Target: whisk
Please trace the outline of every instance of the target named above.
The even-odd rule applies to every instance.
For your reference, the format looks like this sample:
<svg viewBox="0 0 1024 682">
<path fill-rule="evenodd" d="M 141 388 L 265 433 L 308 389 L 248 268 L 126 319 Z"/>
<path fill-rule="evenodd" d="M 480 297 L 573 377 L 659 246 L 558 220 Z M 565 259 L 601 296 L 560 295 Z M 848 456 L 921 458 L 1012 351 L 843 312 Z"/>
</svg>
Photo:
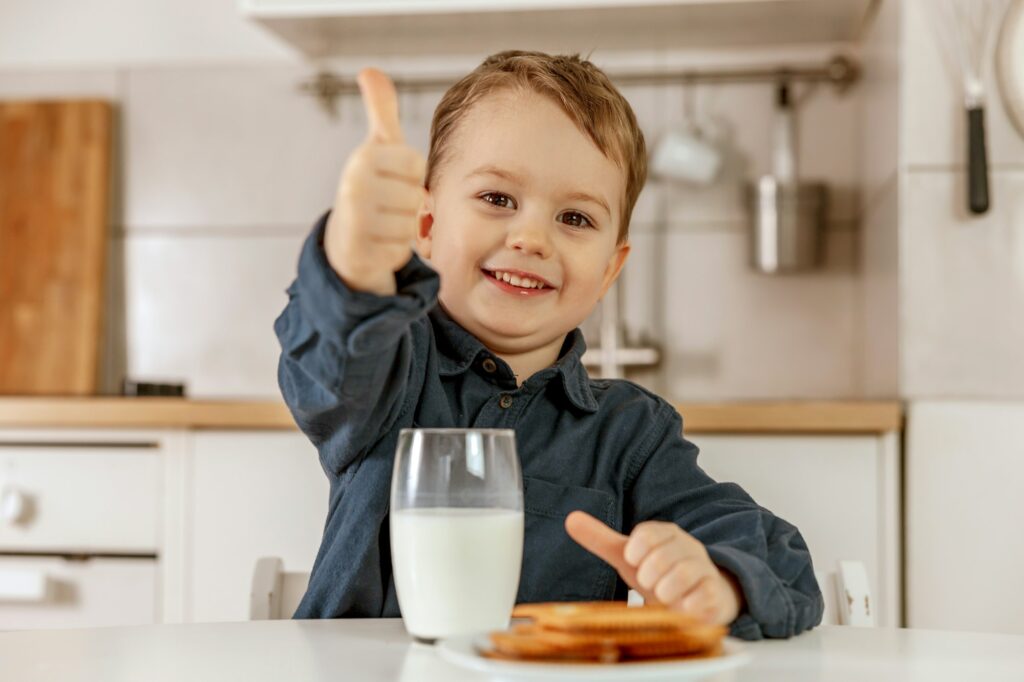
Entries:
<svg viewBox="0 0 1024 682">
<path fill-rule="evenodd" d="M 968 163 L 967 184 L 968 209 L 974 214 L 982 214 L 988 211 L 990 204 L 988 170 L 984 114 L 985 102 L 985 88 L 983 78 L 984 60 L 989 53 L 989 47 L 997 22 L 992 19 L 1002 17 L 1008 4 L 1007 0 L 945 0 L 939 7 L 946 40 L 955 46 L 956 62 L 962 82 L 964 103 L 967 116 L 967 159 Z"/>
</svg>

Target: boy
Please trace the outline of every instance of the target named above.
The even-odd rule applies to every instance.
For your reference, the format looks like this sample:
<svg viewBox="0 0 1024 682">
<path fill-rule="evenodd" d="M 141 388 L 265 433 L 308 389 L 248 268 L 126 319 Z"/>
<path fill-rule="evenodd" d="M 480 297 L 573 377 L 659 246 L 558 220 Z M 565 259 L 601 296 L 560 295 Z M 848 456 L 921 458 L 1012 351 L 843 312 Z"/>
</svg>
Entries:
<svg viewBox="0 0 1024 682">
<path fill-rule="evenodd" d="M 370 123 L 370 138 L 349 156 L 332 211 L 321 218 L 304 245 L 288 305 L 274 325 L 283 349 L 278 373 L 283 395 L 299 425 L 315 444 L 331 486 L 325 534 L 297 618 L 400 616 L 391 570 L 388 527 L 390 477 L 398 431 L 406 427 L 514 427 L 522 465 L 526 519 L 523 567 L 517 602 L 624 599 L 630 586 L 654 600 L 711 622 L 731 625 L 731 634 L 744 638 L 787 637 L 820 623 L 823 605 L 806 545 L 796 528 L 761 508 L 738 485 L 713 482 L 696 464 L 697 448 L 682 437 L 682 420 L 669 403 L 630 382 L 590 380 L 579 359 L 586 346 L 578 327 L 617 277 L 628 255 L 628 220 L 646 177 L 646 149 L 632 110 L 603 72 L 578 57 L 511 51 L 493 55 L 446 93 L 434 115 L 428 160 L 403 143 L 394 88 L 385 74 L 366 68 L 357 77 Z"/>
</svg>

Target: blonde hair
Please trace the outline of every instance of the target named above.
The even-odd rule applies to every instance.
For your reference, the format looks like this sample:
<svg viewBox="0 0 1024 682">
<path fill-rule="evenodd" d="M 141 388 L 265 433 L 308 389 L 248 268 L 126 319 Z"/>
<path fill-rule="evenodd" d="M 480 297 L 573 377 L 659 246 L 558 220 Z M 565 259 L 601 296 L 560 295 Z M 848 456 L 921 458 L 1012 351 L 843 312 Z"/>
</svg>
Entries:
<svg viewBox="0 0 1024 682">
<path fill-rule="evenodd" d="M 617 90 L 603 71 L 578 55 L 554 55 L 533 51 L 508 50 L 490 55 L 475 69 L 449 88 L 435 110 L 432 122 L 425 184 L 429 188 L 444 161 L 453 135 L 459 123 L 476 102 L 488 94 L 505 89 L 527 89 L 549 98 L 557 104 L 583 133 L 587 135 L 605 156 L 623 170 L 626 179 L 618 242 L 625 241 L 633 208 L 646 180 L 647 158 L 645 141 L 629 103 Z"/>
</svg>

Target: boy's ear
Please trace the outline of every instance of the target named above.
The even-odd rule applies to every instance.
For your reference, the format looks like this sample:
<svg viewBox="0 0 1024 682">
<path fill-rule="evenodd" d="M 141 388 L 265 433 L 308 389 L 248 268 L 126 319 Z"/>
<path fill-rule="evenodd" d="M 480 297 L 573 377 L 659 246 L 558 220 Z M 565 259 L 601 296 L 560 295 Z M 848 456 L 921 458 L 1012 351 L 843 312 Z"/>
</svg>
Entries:
<svg viewBox="0 0 1024 682">
<path fill-rule="evenodd" d="M 603 298 L 607 291 L 618 277 L 628 257 L 631 247 L 628 242 L 624 242 L 617 245 L 615 251 L 609 261 L 605 273 L 600 298 Z"/>
<path fill-rule="evenodd" d="M 433 211 L 433 198 L 429 191 L 427 197 L 417 216 L 418 225 L 417 225 L 416 248 L 417 253 L 423 258 L 429 260 L 431 252 L 434 220 Z"/>
</svg>

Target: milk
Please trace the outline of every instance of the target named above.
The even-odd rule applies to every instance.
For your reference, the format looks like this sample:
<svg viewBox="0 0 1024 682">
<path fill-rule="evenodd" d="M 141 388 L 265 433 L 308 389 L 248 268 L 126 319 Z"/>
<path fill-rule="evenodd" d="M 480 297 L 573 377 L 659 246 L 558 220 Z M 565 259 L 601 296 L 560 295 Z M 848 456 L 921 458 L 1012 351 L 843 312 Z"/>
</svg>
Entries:
<svg viewBox="0 0 1024 682">
<path fill-rule="evenodd" d="M 524 518 L 522 512 L 502 509 L 422 508 L 394 511 L 390 518 L 392 558 L 395 583 L 403 618 L 409 634 L 427 639 L 507 627 L 518 589 L 522 557 Z"/>
</svg>

